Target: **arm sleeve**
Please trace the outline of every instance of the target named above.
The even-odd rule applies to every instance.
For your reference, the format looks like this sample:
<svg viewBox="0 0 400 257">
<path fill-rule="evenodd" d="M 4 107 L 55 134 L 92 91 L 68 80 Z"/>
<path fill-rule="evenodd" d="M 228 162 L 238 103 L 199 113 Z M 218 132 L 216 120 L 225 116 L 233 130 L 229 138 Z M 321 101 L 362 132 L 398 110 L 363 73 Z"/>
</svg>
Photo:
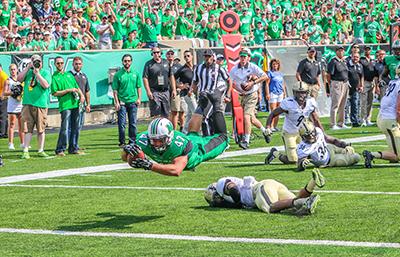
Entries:
<svg viewBox="0 0 400 257">
<path fill-rule="evenodd" d="M 335 70 L 335 65 L 334 60 L 331 60 L 328 65 L 327 70 L 328 73 L 332 75 L 334 74 Z"/>
<path fill-rule="evenodd" d="M 149 74 L 149 66 L 147 62 L 144 67 L 143 74 L 143 78 L 148 78 Z"/>
<path fill-rule="evenodd" d="M 301 74 L 304 70 L 304 60 L 303 60 L 298 64 L 297 71 L 297 72 Z"/>
</svg>

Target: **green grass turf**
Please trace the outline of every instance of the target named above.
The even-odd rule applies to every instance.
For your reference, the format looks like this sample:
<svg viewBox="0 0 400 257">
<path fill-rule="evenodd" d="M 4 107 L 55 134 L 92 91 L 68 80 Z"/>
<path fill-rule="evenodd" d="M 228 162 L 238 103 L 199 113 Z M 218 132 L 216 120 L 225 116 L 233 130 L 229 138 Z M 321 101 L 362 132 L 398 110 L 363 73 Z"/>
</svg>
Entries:
<svg viewBox="0 0 400 257">
<path fill-rule="evenodd" d="M 327 185 L 321 191 L 321 202 L 313 216 L 300 218 L 285 214 L 267 214 L 254 210 L 213 209 L 208 207 L 200 191 L 107 189 L 36 188 L 0 187 L 0 214 L 0 228 L 13 228 L 80 231 L 169 234 L 200 236 L 326 240 L 366 241 L 400 243 L 399 218 L 400 195 L 372 195 L 324 193 L 323 190 L 340 190 L 397 192 L 400 176 L 398 164 L 389 166 L 383 161 L 378 161 L 373 169 L 364 169 L 362 165 L 345 168 L 331 168 L 322 170 L 327 179 Z M 43 235 L 9 234 L 0 233 L 0 256 L 400 256 L 400 249 L 265 244 L 181 241 L 154 239 L 115 238 Z M 258 154 L 211 161 L 200 165 L 195 172 L 185 172 L 179 177 L 169 177 L 134 169 L 98 173 L 87 176 L 79 175 L 23 182 L 18 184 L 34 185 L 117 186 L 174 187 L 203 188 L 220 177 L 254 175 L 258 180 L 273 178 L 283 183 L 293 190 L 303 188 L 310 176 L 310 172 L 294 172 L 294 167 L 277 163 L 268 166 L 263 165 L 264 155 Z M 7 150 L 3 139 L 0 148 L 5 158 L 6 166 L 0 169 L 0 177 L 51 170 L 116 163 L 120 163 L 117 142 L 117 128 L 82 131 L 81 145 L 87 148 L 87 155 L 61 158 L 42 159 L 37 157 L 26 161 L 19 161 L 19 154 Z M 379 134 L 377 127 L 353 129 L 349 131 L 328 131 L 329 134 L 345 138 Z M 355 144 L 355 148 L 359 152 L 366 148 L 373 150 L 382 150 L 386 142 L 380 141 Z M 48 134 L 47 139 L 47 149 L 55 145 L 57 134 Z M 262 138 L 256 138 L 251 147 L 266 146 Z M 271 145 L 281 145 L 280 135 L 274 135 Z M 229 150 L 237 150 L 236 145 Z"/>
</svg>

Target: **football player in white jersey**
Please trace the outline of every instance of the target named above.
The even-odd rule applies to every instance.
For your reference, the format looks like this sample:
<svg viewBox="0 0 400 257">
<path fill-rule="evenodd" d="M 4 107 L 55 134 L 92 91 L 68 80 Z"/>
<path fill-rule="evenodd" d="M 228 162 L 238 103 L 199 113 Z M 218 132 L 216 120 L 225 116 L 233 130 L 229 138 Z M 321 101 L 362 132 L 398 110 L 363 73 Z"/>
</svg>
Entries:
<svg viewBox="0 0 400 257">
<path fill-rule="evenodd" d="M 307 98 L 309 90 L 307 84 L 301 82 L 295 84 L 293 87 L 293 97 L 287 97 L 282 101 L 280 106 L 271 112 L 267 120 L 266 128 L 268 136 L 272 135 L 271 126 L 273 118 L 283 113 L 285 114 L 285 118 L 283 126 L 282 136 L 285 148 L 285 154 L 278 152 L 276 148 L 272 148 L 270 153 L 266 156 L 265 163 L 269 164 L 277 157 L 285 164 L 295 164 L 298 159 L 296 151 L 297 144 L 301 141 L 299 133 L 299 127 L 305 119 L 311 119 L 317 127 L 323 128 L 317 113 L 317 105 L 314 98 Z"/>
<path fill-rule="evenodd" d="M 324 134 L 324 132 L 319 128 L 314 126 L 312 122 L 307 120 L 300 125 L 299 131 L 302 141 L 297 147 L 298 160 L 297 165 L 297 170 L 302 171 L 311 163 L 318 167 L 340 167 L 353 165 L 359 162 L 361 158 L 359 154 L 355 153 L 354 149 L 347 143 L 336 138 Z"/>
<path fill-rule="evenodd" d="M 363 150 L 363 154 L 365 161 L 365 168 L 372 168 L 372 162 L 374 158 L 388 160 L 395 163 L 400 160 L 400 65 L 398 65 L 396 69 L 396 79 L 390 81 L 388 86 L 382 99 L 381 98 L 380 111 L 378 117 L 377 124 L 381 131 L 385 134 L 387 142 L 389 146 L 389 150 L 385 151 L 371 152 L 367 150 Z"/>
<path fill-rule="evenodd" d="M 294 214 L 299 215 L 309 215 L 313 213 L 320 199 L 319 195 L 312 194 L 316 186 L 320 188 L 325 185 L 325 179 L 318 169 L 312 170 L 312 177 L 305 187 L 300 190 L 297 196 L 290 192 L 286 186 L 273 179 L 269 179 L 258 182 L 251 176 L 247 176 L 242 179 L 235 177 L 224 177 L 220 179 L 215 183 L 210 184 L 206 190 L 204 195 L 205 199 L 211 207 L 240 208 L 257 208 L 266 213 L 277 213 L 286 210 L 290 211 Z"/>
</svg>

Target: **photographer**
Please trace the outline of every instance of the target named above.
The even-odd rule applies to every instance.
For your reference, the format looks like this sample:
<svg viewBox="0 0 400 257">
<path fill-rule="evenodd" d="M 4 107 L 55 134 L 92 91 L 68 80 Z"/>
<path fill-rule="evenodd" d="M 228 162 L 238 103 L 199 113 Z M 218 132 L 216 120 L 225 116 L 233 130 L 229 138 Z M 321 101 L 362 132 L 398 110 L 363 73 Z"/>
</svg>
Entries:
<svg viewBox="0 0 400 257">
<path fill-rule="evenodd" d="M 65 152 L 68 144 L 68 150 L 69 154 L 82 154 L 84 153 L 79 151 L 78 141 L 80 128 L 79 123 L 80 116 L 79 111 L 79 105 L 84 104 L 85 100 L 84 96 L 72 73 L 64 71 L 64 62 L 63 58 L 58 56 L 55 59 L 56 70 L 53 75 L 51 86 L 51 93 L 58 98 L 59 106 L 59 110 L 61 114 L 61 125 L 57 144 L 55 152 L 57 156 L 65 156 Z"/>
<path fill-rule="evenodd" d="M 23 71 L 17 76 L 17 80 L 22 83 L 24 81 L 24 87 L 23 92 L 24 96 L 22 102 L 23 106 L 22 111 L 22 119 L 26 124 L 27 127 L 24 142 L 24 146 L 22 158 L 25 159 L 29 159 L 30 157 L 28 150 L 32 137 L 32 135 L 35 125 L 38 133 L 38 157 L 48 157 L 48 155 L 44 152 L 45 132 L 47 117 L 49 97 L 49 88 L 51 81 L 51 74 L 46 70 L 42 69 L 42 58 L 36 54 L 31 56 L 31 61 Z"/>
<path fill-rule="evenodd" d="M 24 138 L 24 129 L 21 117 L 22 103 L 22 93 L 23 89 L 21 83 L 17 79 L 18 73 L 18 69 L 15 63 L 9 66 L 10 76 L 5 82 L 4 85 L 3 97 L 9 97 L 7 105 L 8 121 L 9 126 L 8 128 L 9 142 L 8 146 L 10 150 L 15 150 L 14 143 L 14 130 L 17 120 L 18 122 L 18 133 L 20 138 L 21 146 L 23 148 Z"/>
</svg>

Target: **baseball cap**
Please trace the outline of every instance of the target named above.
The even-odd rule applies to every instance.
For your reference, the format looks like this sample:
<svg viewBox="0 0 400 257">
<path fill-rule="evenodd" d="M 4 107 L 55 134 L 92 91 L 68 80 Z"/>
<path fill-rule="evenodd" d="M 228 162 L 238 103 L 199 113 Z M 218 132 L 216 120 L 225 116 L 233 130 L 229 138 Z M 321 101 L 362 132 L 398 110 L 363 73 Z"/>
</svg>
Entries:
<svg viewBox="0 0 400 257">
<path fill-rule="evenodd" d="M 210 49 L 206 49 L 203 53 L 204 56 L 213 56 L 214 54 L 214 52 Z"/>
<path fill-rule="evenodd" d="M 78 29 L 74 28 L 71 30 L 71 33 L 79 33 Z"/>
<path fill-rule="evenodd" d="M 249 49 L 248 48 L 244 48 L 240 51 L 239 56 L 251 56 L 251 53 Z"/>
<path fill-rule="evenodd" d="M 315 47 L 309 47 L 307 51 L 308 52 L 312 52 L 312 51 L 316 52 L 316 51 Z"/>
<path fill-rule="evenodd" d="M 175 54 L 175 52 L 171 49 L 167 51 L 166 54 L 170 53 Z"/>
<path fill-rule="evenodd" d="M 41 56 L 37 54 L 35 54 L 31 56 L 31 60 L 32 62 L 37 61 L 41 61 Z"/>
<path fill-rule="evenodd" d="M 224 55 L 220 54 L 219 54 L 215 57 L 218 59 L 225 59 Z"/>
<path fill-rule="evenodd" d="M 340 45 L 336 47 L 336 51 L 343 49 L 344 51 L 344 46 Z"/>
</svg>

